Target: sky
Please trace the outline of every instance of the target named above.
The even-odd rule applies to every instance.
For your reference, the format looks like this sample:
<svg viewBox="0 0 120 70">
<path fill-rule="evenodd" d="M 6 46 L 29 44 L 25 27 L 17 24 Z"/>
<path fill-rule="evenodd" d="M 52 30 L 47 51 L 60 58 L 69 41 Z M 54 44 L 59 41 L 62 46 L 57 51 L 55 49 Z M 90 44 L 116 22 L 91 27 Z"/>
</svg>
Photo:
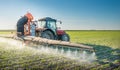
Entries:
<svg viewBox="0 0 120 70">
<path fill-rule="evenodd" d="M 32 13 L 34 17 L 34 20 L 36 20 L 40 18 L 47 17 L 51 17 L 62 21 L 62 25 L 58 24 L 60 26 L 57 26 L 63 28 L 61 29 L 70 30 L 120 30 L 120 0 L 0 0 L 0 31 L 1 29 L 5 30 L 12 29 L 16 29 L 16 24 L 19 18 L 24 15 L 28 11 Z"/>
</svg>

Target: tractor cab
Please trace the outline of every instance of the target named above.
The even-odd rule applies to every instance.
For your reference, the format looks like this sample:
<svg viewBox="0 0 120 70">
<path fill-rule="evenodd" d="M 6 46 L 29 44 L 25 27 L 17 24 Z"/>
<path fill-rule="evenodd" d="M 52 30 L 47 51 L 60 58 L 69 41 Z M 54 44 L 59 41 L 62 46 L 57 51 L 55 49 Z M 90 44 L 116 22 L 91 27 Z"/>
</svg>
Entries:
<svg viewBox="0 0 120 70">
<path fill-rule="evenodd" d="M 38 28 L 42 28 L 42 31 L 39 32 L 41 37 L 49 39 L 57 40 L 68 41 L 69 41 L 69 35 L 67 34 L 66 33 L 64 30 L 57 30 L 57 26 L 56 23 L 59 22 L 61 23 L 61 21 L 57 21 L 56 19 L 53 19 L 49 17 L 47 17 L 45 18 L 39 19 L 37 22 L 37 26 Z"/>
<path fill-rule="evenodd" d="M 57 29 L 56 24 L 56 20 L 49 17 L 44 18 L 40 19 L 38 21 L 38 27 L 41 28 L 46 28 L 46 29 L 51 31 L 55 34 L 53 35 L 56 35 L 56 31 Z"/>
</svg>

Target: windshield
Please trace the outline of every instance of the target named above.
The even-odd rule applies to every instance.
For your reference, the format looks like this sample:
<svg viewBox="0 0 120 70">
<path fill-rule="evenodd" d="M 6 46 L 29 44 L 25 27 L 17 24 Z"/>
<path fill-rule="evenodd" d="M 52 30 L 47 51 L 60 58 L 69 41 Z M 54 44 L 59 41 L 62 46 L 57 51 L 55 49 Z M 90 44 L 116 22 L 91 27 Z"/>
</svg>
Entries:
<svg viewBox="0 0 120 70">
<path fill-rule="evenodd" d="M 44 28 L 46 23 L 46 21 L 38 21 L 38 27 L 40 28 Z"/>
<path fill-rule="evenodd" d="M 54 21 L 48 21 L 47 26 L 48 28 L 52 29 L 56 29 L 56 22 Z"/>
</svg>

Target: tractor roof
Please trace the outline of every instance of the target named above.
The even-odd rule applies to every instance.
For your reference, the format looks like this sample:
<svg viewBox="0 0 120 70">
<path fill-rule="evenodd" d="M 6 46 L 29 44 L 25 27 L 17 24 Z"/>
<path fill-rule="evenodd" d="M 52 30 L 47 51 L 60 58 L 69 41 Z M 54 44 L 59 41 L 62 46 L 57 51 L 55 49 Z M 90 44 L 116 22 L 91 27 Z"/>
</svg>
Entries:
<svg viewBox="0 0 120 70">
<path fill-rule="evenodd" d="M 45 17 L 45 18 L 38 19 L 38 21 L 55 21 L 57 20 L 49 17 Z"/>
</svg>

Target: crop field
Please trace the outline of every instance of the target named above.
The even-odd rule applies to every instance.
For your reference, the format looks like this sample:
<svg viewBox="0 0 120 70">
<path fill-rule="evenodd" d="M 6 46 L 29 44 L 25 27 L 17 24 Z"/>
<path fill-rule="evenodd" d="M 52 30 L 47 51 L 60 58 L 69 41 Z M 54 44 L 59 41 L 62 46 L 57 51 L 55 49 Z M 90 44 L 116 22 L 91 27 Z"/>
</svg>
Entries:
<svg viewBox="0 0 120 70">
<path fill-rule="evenodd" d="M 44 49 L 40 48 L 36 48 L 25 46 L 24 46 L 22 42 L 11 40 L 13 39 L 6 39 L 0 38 L 0 70 L 4 70 L 5 69 L 10 70 L 8 69 L 13 69 L 18 70 L 16 69 L 25 70 L 23 69 L 30 70 L 28 69 L 37 70 L 74 70 L 119 70 L 120 68 L 120 30 L 112 31 L 114 30 L 105 30 L 107 31 L 101 30 L 102 31 L 94 30 L 90 30 L 92 31 L 86 30 L 72 30 L 66 32 L 70 35 L 71 41 L 72 42 L 80 43 L 91 46 L 95 49 L 96 56 L 96 60 L 91 61 L 84 58 L 83 60 L 70 57 L 71 56 L 67 57 L 66 55 L 62 54 L 60 54 L 54 50 Z M 0 31 L 0 34 L 8 34 L 12 32 L 10 31 Z M 11 31 L 13 32 L 15 32 L 16 31 Z M 85 56 L 88 58 L 90 57 Z M 44 47 L 43 45 L 42 47 Z"/>
<path fill-rule="evenodd" d="M 98 45 L 107 46 L 113 48 L 120 48 L 120 30 L 104 30 L 106 31 L 102 30 L 94 30 L 88 31 L 90 30 L 86 31 L 88 30 L 84 31 L 86 30 L 81 31 L 83 30 L 79 31 L 80 30 L 76 31 L 67 31 L 71 38 L 71 41 L 74 42 L 82 43 L 92 45 Z"/>
</svg>

